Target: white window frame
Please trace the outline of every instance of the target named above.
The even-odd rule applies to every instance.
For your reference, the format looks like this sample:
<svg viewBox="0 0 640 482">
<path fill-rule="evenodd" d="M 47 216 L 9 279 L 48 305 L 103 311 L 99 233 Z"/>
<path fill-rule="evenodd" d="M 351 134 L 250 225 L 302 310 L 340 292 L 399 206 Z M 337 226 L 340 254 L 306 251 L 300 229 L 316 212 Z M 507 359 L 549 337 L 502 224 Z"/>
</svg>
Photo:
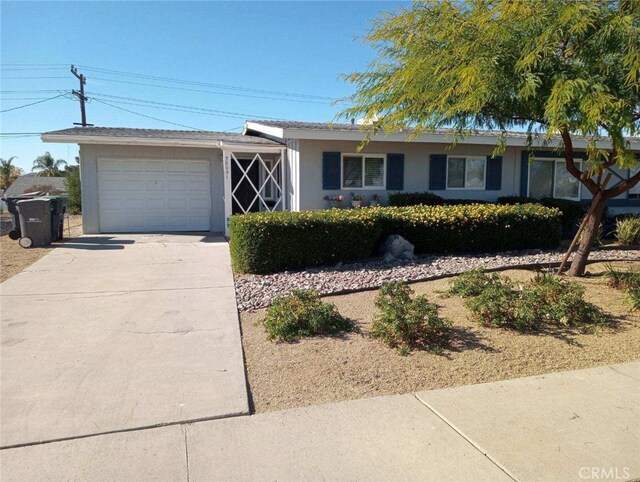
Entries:
<svg viewBox="0 0 640 482">
<path fill-rule="evenodd" d="M 386 190 L 386 184 L 387 158 L 386 154 L 360 153 L 341 153 L 340 178 L 340 182 L 341 190 Z M 344 185 L 344 157 L 361 157 L 362 167 L 362 187 L 353 187 Z M 383 186 L 365 186 L 365 158 L 379 158 L 383 160 Z"/>
<path fill-rule="evenodd" d="M 271 190 L 271 195 L 269 196 L 264 195 L 263 200 L 274 201 L 276 200 L 274 193 L 277 190 L 276 183 L 273 179 L 269 179 L 269 182 L 264 185 L 263 191 L 265 191 L 268 185 Z M 268 177 L 265 171 L 263 166 L 259 166 L 259 179 L 260 185 L 264 184 L 267 177 Z M 271 172 L 273 169 L 275 163 L 273 159 L 268 158 L 262 160 L 268 170 Z M 276 172 L 273 175 L 277 181 L 279 173 Z"/>
<path fill-rule="evenodd" d="M 486 156 L 460 155 L 452 155 L 447 155 L 446 170 L 446 177 L 445 190 L 486 190 L 487 165 L 487 161 Z M 465 159 L 464 181 L 465 187 L 449 187 L 449 159 L 451 158 L 461 159 L 459 158 Z M 467 160 L 479 160 L 483 161 L 484 169 L 484 173 L 483 182 L 482 186 L 474 187 L 466 187 L 467 177 Z"/>
<path fill-rule="evenodd" d="M 578 193 L 577 197 L 560 197 L 556 196 L 556 181 L 555 176 L 556 168 L 556 164 L 560 163 L 566 166 L 566 160 L 562 158 L 536 158 L 535 162 L 554 162 L 553 169 L 554 176 L 552 180 L 552 197 L 555 199 L 563 199 L 575 201 L 580 201 L 582 192 L 582 184 L 578 179 Z M 531 162 L 528 166 L 527 189 L 527 195 L 528 197 L 530 192 L 531 172 Z M 579 170 L 583 170 L 582 169 L 583 160 L 576 160 L 575 163 Z"/>
</svg>

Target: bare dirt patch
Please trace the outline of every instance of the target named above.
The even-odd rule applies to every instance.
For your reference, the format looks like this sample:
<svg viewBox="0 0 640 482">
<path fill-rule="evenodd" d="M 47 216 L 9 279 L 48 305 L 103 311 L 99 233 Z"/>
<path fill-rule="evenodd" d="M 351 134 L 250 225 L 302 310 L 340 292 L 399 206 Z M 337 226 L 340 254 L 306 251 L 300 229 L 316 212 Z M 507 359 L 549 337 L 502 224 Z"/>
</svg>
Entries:
<svg viewBox="0 0 640 482">
<path fill-rule="evenodd" d="M 425 294 L 441 308 L 441 314 L 453 320 L 454 343 L 442 356 L 425 351 L 415 351 L 403 358 L 394 350 L 366 336 L 376 312 L 373 302 L 378 290 L 324 298 L 336 305 L 342 314 L 356 321 L 361 332 L 339 337 L 310 338 L 296 343 L 274 343 L 267 340 L 264 329 L 253 324 L 264 315 L 264 310 L 240 313 L 244 346 L 250 389 L 255 411 L 262 412 L 328 402 L 486 382 L 629 361 L 640 359 L 640 313 L 631 313 L 622 292 L 609 287 L 599 275 L 604 269 L 604 262 L 588 266 L 589 276 L 578 281 L 586 286 L 586 298 L 615 317 L 616 328 L 600 329 L 594 334 L 587 334 L 579 330 L 550 329 L 547 333 L 522 334 L 506 330 L 482 327 L 469 320 L 469 313 L 460 298 L 441 296 L 449 287 L 450 278 L 413 284 L 416 293 Z M 526 282 L 534 273 L 526 270 L 510 270 L 502 273 L 512 278 Z M 622 267 L 640 266 L 640 262 L 620 262 L 613 265 Z"/>
<path fill-rule="evenodd" d="M 52 246 L 26 249 L 20 247 L 17 241 L 10 240 L 7 234 L 0 236 L 0 282 L 3 282 L 26 268 L 45 255 L 59 243 L 54 243 Z M 65 221 L 65 227 L 64 236 L 68 239 L 76 237 L 82 234 L 82 219 L 81 215 L 71 215 Z"/>
</svg>

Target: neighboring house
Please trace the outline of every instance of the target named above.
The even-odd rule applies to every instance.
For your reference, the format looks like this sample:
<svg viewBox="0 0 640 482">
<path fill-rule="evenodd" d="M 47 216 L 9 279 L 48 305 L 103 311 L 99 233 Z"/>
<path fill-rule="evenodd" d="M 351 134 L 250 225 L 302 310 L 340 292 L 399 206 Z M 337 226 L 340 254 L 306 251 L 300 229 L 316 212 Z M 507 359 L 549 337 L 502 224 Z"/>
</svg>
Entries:
<svg viewBox="0 0 640 482">
<path fill-rule="evenodd" d="M 17 178 L 5 191 L 2 197 L 9 197 L 31 192 L 42 191 L 49 192 L 53 194 L 64 193 L 66 190 L 64 182 L 65 177 L 49 177 L 39 176 L 35 173 L 28 173 Z"/>
<path fill-rule="evenodd" d="M 327 194 L 363 194 L 368 197 L 378 194 L 385 198 L 388 192 L 431 191 L 443 197 L 494 201 L 501 196 L 517 195 L 538 197 L 549 196 L 588 201 L 590 195 L 566 170 L 563 159 L 552 150 L 557 140 L 534 139 L 536 163 L 529 164 L 525 133 L 509 133 L 506 138 L 506 151 L 494 159 L 491 154 L 498 141 L 496 132 L 481 132 L 461 140 L 452 149 L 450 132 L 444 130 L 419 136 L 409 141 L 407 133 L 374 136 L 362 151 L 357 151 L 363 135 L 358 125 L 265 121 L 247 121 L 243 134 L 207 132 L 88 127 L 49 132 L 41 135 L 44 142 L 74 142 L 80 145 L 83 215 L 84 232 L 226 231 L 231 214 L 255 211 L 322 209 L 328 206 L 324 198 Z M 608 203 L 612 212 L 640 212 L 640 185 Z M 585 141 L 578 138 L 573 144 L 578 156 L 584 157 Z M 633 174 L 625 170 L 613 172 L 612 184 Z M 640 139 L 633 138 L 630 147 L 640 153 Z M 609 143 L 604 139 L 599 145 L 606 148 Z"/>
</svg>

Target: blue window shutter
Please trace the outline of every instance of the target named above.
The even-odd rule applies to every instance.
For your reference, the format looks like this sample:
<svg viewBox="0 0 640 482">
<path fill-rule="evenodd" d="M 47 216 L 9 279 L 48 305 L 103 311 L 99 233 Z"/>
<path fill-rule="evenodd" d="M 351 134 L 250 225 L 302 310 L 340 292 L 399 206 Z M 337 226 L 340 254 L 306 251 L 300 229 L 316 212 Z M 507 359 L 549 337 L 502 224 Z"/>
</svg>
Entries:
<svg viewBox="0 0 640 482">
<path fill-rule="evenodd" d="M 447 155 L 443 154 L 430 154 L 429 177 L 429 190 L 442 190 L 446 189 L 446 171 Z"/>
<path fill-rule="evenodd" d="M 528 186 L 529 164 L 529 153 L 526 149 L 521 152 L 521 165 L 520 188 L 520 196 L 527 197 L 528 195 Z"/>
<path fill-rule="evenodd" d="M 491 156 L 487 156 L 486 175 L 486 190 L 501 190 L 502 172 L 502 156 L 496 156 L 492 158 Z"/>
<path fill-rule="evenodd" d="M 386 190 L 390 190 L 399 191 L 404 189 L 404 154 L 387 154 Z"/>
<path fill-rule="evenodd" d="M 323 152 L 323 190 L 334 190 L 342 188 L 340 185 L 341 175 L 340 171 L 341 167 L 341 154 L 338 152 Z"/>
</svg>

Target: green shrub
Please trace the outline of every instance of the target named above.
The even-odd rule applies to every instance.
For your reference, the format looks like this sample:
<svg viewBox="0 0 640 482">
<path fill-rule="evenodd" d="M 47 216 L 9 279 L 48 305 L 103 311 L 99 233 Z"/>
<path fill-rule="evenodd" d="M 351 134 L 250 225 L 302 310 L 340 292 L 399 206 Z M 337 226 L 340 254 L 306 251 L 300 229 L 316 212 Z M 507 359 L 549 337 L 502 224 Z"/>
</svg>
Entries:
<svg viewBox="0 0 640 482">
<path fill-rule="evenodd" d="M 497 273 L 487 274 L 483 268 L 479 268 L 473 270 L 467 271 L 453 278 L 448 293 L 460 296 L 464 298 L 474 297 L 479 295 L 488 287 L 502 282 L 501 278 Z"/>
<path fill-rule="evenodd" d="M 391 193 L 388 197 L 388 202 L 389 206 L 404 206 L 427 205 L 434 206 L 443 204 L 444 199 L 440 196 L 430 192 L 415 192 L 411 193 Z"/>
<path fill-rule="evenodd" d="M 546 207 L 559 209 L 562 214 L 561 220 L 563 237 L 569 238 L 575 235 L 582 219 L 589 207 L 577 201 L 573 201 L 564 199 L 550 198 L 542 198 L 539 202 Z"/>
<path fill-rule="evenodd" d="M 546 207 L 555 208 L 559 209 L 562 214 L 561 222 L 562 224 L 562 234 L 564 238 L 572 237 L 576 232 L 581 221 L 587 210 L 586 206 L 577 201 L 547 197 L 542 199 L 520 196 L 506 196 L 497 198 L 498 204 L 507 205 L 513 205 L 533 203 L 540 204 Z"/>
<path fill-rule="evenodd" d="M 389 194 L 388 200 L 389 206 L 401 207 L 423 205 L 431 206 L 456 205 L 481 204 L 490 204 L 490 202 L 483 200 L 461 199 L 445 199 L 438 195 L 431 192 L 414 192 L 412 193 L 395 193 Z"/>
<path fill-rule="evenodd" d="M 65 170 L 65 176 L 64 183 L 67 194 L 67 211 L 72 214 L 80 214 L 82 209 L 81 200 L 81 186 L 79 166 L 68 166 Z"/>
<path fill-rule="evenodd" d="M 372 325 L 371 335 L 382 340 L 388 345 L 399 350 L 400 354 L 406 354 L 416 347 L 428 348 L 437 352 L 442 349 L 442 345 L 448 337 L 448 327 L 452 324 L 449 320 L 439 317 L 437 306 L 429 301 L 423 294 L 412 298 L 413 291 L 406 282 L 391 282 L 383 284 L 376 298 L 375 303 L 380 310 Z"/>
<path fill-rule="evenodd" d="M 239 272 L 266 273 L 365 259 L 375 255 L 381 243 L 390 234 L 401 235 L 415 246 L 415 254 L 440 253 L 481 252 L 535 248 L 555 248 L 560 242 L 559 211 L 529 204 L 514 206 L 482 205 L 390 207 L 374 207 L 363 209 L 262 213 L 232 216 L 230 224 L 230 247 L 234 269 Z"/>
<path fill-rule="evenodd" d="M 466 304 L 471 311 L 474 319 L 482 325 L 508 328 L 520 331 L 534 331 L 550 325 L 574 327 L 579 326 L 584 327 L 609 324 L 609 317 L 594 305 L 584 300 L 584 287 L 576 283 L 548 274 L 538 274 L 529 284 L 522 286 L 515 286 L 512 282 L 497 275 L 491 283 L 475 284 L 481 288 L 475 290 L 478 295 L 467 300 Z M 476 273 L 475 278 L 480 279 Z"/>
<path fill-rule="evenodd" d="M 475 204 L 493 204 L 492 202 L 484 200 L 462 199 L 443 199 L 441 205 L 446 206 L 468 205 Z"/>
<path fill-rule="evenodd" d="M 610 285 L 615 288 L 625 291 L 629 301 L 633 309 L 640 309 L 640 270 L 638 269 L 621 270 L 615 269 L 612 265 L 608 264 L 606 267 L 605 275 L 608 279 Z"/>
<path fill-rule="evenodd" d="M 535 198 L 522 196 L 504 196 L 498 198 L 497 201 L 498 204 L 511 205 L 520 204 L 539 203 L 539 200 Z"/>
<path fill-rule="evenodd" d="M 636 245 L 640 244 L 640 216 L 634 216 L 616 220 L 616 238 L 619 243 L 627 245 Z"/>
<path fill-rule="evenodd" d="M 266 315 L 260 322 L 266 329 L 270 340 L 294 341 L 299 338 L 317 335 L 332 335 L 342 333 L 353 329 L 353 323 L 348 319 L 341 316 L 336 307 L 332 304 L 323 302 L 317 292 L 310 290 L 293 290 L 290 295 L 276 298 L 268 309 Z"/>
</svg>

